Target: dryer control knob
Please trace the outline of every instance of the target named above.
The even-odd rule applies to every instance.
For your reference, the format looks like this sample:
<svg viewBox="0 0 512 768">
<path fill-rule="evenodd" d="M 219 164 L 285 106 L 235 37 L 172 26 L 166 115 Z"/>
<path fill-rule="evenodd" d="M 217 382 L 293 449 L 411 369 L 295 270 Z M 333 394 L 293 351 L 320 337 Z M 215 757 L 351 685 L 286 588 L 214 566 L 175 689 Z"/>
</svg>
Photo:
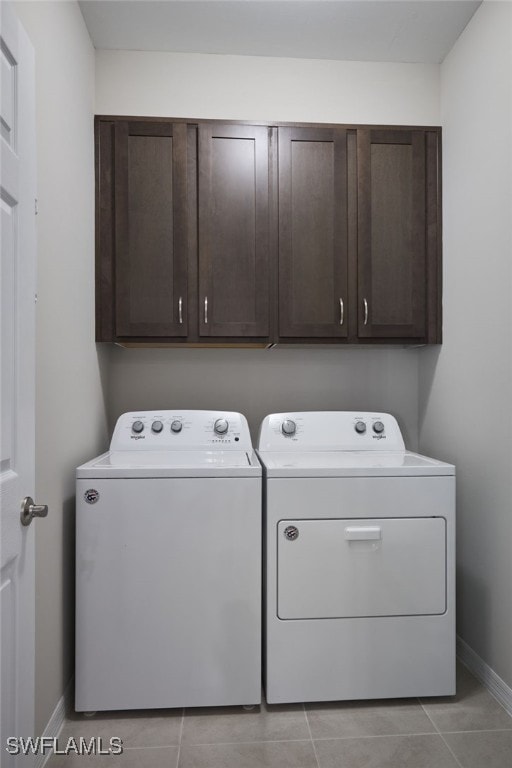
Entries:
<svg viewBox="0 0 512 768">
<path fill-rule="evenodd" d="M 215 421 L 214 428 L 215 433 L 220 435 L 228 433 L 229 424 L 226 419 L 220 418 Z"/>
<path fill-rule="evenodd" d="M 171 431 L 176 434 L 181 432 L 182 428 L 182 422 L 178 420 L 173 420 L 171 424 Z"/>
<path fill-rule="evenodd" d="M 144 425 L 142 421 L 138 420 L 132 424 L 132 431 L 137 434 L 138 434 L 142 433 L 144 429 Z"/>
<path fill-rule="evenodd" d="M 289 419 L 285 419 L 282 423 L 281 428 L 282 433 L 287 436 L 293 436 L 296 432 L 296 424 L 293 420 Z"/>
<path fill-rule="evenodd" d="M 163 431 L 163 425 L 161 421 L 157 420 L 152 423 L 152 432 L 157 434 Z"/>
<path fill-rule="evenodd" d="M 380 421 L 375 421 L 373 425 L 373 431 L 378 434 L 380 434 L 385 431 L 384 430 L 384 424 Z"/>
<path fill-rule="evenodd" d="M 366 431 L 366 426 L 365 422 L 361 421 L 357 421 L 355 425 L 355 431 L 359 434 L 364 434 Z"/>
</svg>

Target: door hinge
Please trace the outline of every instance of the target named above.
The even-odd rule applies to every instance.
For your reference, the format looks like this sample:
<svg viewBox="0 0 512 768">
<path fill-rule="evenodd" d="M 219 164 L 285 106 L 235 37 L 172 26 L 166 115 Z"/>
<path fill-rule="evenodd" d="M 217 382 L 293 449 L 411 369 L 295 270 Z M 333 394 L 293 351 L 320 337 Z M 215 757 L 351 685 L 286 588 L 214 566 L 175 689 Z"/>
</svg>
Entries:
<svg viewBox="0 0 512 768">
<path fill-rule="evenodd" d="M 35 215 L 38 215 L 38 200 L 39 199 L 35 198 L 34 203 L 34 211 Z"/>
</svg>

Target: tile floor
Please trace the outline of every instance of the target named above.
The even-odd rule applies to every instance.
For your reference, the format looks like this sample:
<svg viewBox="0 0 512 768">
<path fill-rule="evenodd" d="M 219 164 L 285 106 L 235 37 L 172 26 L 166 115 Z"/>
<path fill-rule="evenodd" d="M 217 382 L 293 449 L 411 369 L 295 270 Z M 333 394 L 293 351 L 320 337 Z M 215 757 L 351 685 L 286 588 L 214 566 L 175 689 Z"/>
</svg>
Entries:
<svg viewBox="0 0 512 768">
<path fill-rule="evenodd" d="M 66 721 L 59 739 L 60 748 L 70 737 L 102 737 L 104 744 L 114 735 L 123 739 L 124 751 L 121 756 L 52 756 L 46 768 L 174 768 L 512 768 L 512 719 L 499 704 L 463 666 L 458 667 L 458 695 L 447 699 L 416 699 L 369 702 L 266 706 L 248 711 L 238 707 L 122 713 L 103 713 L 91 718 L 76 715 Z"/>
</svg>

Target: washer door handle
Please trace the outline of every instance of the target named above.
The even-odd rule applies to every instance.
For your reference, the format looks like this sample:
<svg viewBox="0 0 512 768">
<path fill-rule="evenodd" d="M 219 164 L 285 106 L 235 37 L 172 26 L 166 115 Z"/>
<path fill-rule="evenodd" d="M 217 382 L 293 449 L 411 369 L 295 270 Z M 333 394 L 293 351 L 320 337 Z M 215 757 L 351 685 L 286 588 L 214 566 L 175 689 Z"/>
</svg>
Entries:
<svg viewBox="0 0 512 768">
<path fill-rule="evenodd" d="M 382 537 L 382 531 L 380 526 L 350 526 L 345 528 L 345 540 L 380 540 Z"/>
</svg>

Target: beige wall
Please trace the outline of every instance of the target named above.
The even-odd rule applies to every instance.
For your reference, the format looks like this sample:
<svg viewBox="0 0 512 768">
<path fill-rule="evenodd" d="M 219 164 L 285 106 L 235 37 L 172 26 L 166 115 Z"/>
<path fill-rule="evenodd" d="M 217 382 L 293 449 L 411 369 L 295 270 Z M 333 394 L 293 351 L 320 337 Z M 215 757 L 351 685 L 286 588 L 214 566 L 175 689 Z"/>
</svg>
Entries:
<svg viewBox="0 0 512 768">
<path fill-rule="evenodd" d="M 344 350 L 275 348 L 270 350 L 194 350 L 127 350 L 116 347 L 112 356 L 110 400 L 109 413 L 114 420 L 124 411 L 157 408 L 206 408 L 242 411 L 248 419 L 253 441 L 257 440 L 259 424 L 267 413 L 291 410 L 379 410 L 392 412 L 398 419 L 409 445 L 417 446 L 417 350 L 353 349 Z"/>
<path fill-rule="evenodd" d="M 511 298 L 512 294 L 512 4 L 488 1 L 481 6 L 441 67 L 442 96 L 444 217 L 444 343 L 442 348 L 420 351 L 420 448 L 457 464 L 458 566 L 458 631 L 463 639 L 508 685 L 512 686 L 512 354 Z"/>
<path fill-rule="evenodd" d="M 96 113 L 114 114 L 324 122 L 420 124 L 439 124 L 439 66 L 392 64 L 124 51 L 98 51 L 96 57 Z M 349 408 L 390 410 L 397 415 L 411 447 L 417 446 L 417 350 L 383 349 L 306 349 L 241 350 L 113 350 L 108 410 L 113 419 L 124 410 L 157 407 L 226 408 L 239 410 L 247 415 L 255 439 L 259 422 L 267 412 L 295 409 Z"/>
<path fill-rule="evenodd" d="M 36 500 L 49 505 L 49 517 L 36 527 L 36 734 L 44 729 L 72 674 L 73 669 L 74 563 L 74 471 L 76 466 L 105 448 L 107 437 L 107 423 L 104 401 L 106 348 L 98 355 L 94 341 L 94 190 L 93 131 L 94 93 L 94 52 L 77 4 L 68 2 L 15 3 L 15 8 L 34 45 L 36 58 L 37 158 L 39 213 L 38 218 L 38 277 L 36 385 Z"/>
<path fill-rule="evenodd" d="M 118 114 L 256 120 L 437 125 L 439 120 L 439 67 L 434 65 L 316 60 L 244 56 L 234 56 L 99 50 L 96 55 L 96 110 L 98 114 Z"/>
</svg>

